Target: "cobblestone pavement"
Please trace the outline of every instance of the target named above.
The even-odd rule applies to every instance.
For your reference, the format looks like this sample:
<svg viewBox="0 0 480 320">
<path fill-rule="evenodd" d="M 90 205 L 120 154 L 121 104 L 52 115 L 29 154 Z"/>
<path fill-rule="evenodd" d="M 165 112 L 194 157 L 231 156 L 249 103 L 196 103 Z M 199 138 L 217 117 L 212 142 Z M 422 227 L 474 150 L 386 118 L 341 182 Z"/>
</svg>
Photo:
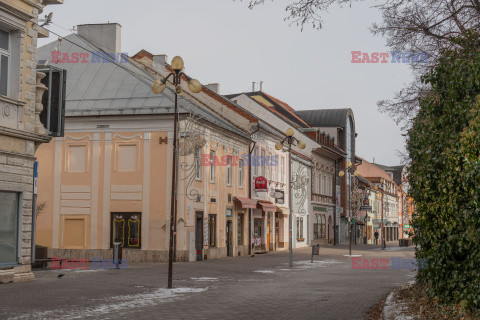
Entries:
<svg viewBox="0 0 480 320">
<path fill-rule="evenodd" d="M 288 251 L 260 255 L 195 262 L 174 264 L 174 290 L 166 290 L 167 264 L 147 264 L 141 263 L 129 264 L 126 270 L 43 270 L 35 272 L 36 281 L 27 283 L 7 284 L 0 285 L 0 319 L 225 319 L 363 319 L 367 311 L 394 288 L 413 280 L 414 272 L 406 269 L 352 269 L 352 257 L 348 257 L 348 247 L 321 247 L 319 256 L 314 257 L 314 263 L 309 262 L 311 249 L 300 249 L 294 252 L 295 265 L 291 270 L 288 266 Z M 414 249 L 390 246 L 381 251 L 377 246 L 357 245 L 351 255 L 362 255 L 361 259 L 413 258 Z M 60 273 L 65 275 L 58 279 Z"/>
</svg>

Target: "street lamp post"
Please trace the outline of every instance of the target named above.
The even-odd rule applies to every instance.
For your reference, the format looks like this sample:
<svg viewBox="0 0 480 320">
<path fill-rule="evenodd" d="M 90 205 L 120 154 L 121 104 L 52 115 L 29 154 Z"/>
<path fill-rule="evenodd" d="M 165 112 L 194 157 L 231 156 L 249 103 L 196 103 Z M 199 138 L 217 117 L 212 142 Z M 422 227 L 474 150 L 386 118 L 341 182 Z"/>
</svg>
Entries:
<svg viewBox="0 0 480 320">
<path fill-rule="evenodd" d="M 355 170 L 352 174 L 353 169 L 354 171 L 352 162 L 349 159 L 346 164 L 346 172 L 348 172 L 348 178 L 350 179 L 349 183 L 350 187 L 349 193 L 350 191 L 350 210 L 353 216 L 353 207 L 352 203 L 353 195 L 353 177 L 357 178 L 360 174 L 359 172 Z M 349 252 L 350 257 L 352 254 L 352 236 L 351 223 L 351 219 L 348 219 L 348 230 Z M 341 171 L 340 170 L 339 175 L 341 177 L 345 176 L 345 171 Z"/>
<path fill-rule="evenodd" d="M 286 138 L 281 141 L 282 142 L 277 142 L 275 146 L 276 150 L 283 150 L 285 142 L 288 145 L 289 161 L 288 182 L 289 180 L 289 242 L 289 266 L 293 268 L 293 235 L 292 237 L 293 232 L 292 227 L 293 229 L 293 195 L 291 175 L 292 168 L 291 153 L 292 145 L 297 145 L 301 149 L 305 149 L 306 146 L 305 143 L 299 140 L 294 137 L 294 130 L 290 127 L 286 132 Z"/>
<path fill-rule="evenodd" d="M 184 63 L 182 58 L 178 56 L 172 58 L 171 67 L 174 71 L 170 73 L 163 79 L 158 79 L 153 83 L 152 88 L 153 93 L 158 94 L 162 93 L 165 89 L 167 80 L 171 77 L 173 77 L 172 83 L 175 87 L 174 127 L 173 138 L 173 150 L 171 194 L 170 232 L 169 243 L 168 283 L 168 289 L 173 287 L 172 279 L 173 275 L 174 240 L 176 229 L 177 196 L 176 184 L 177 176 L 177 158 L 178 122 L 178 95 L 183 92 L 181 85 L 182 76 L 188 79 L 186 75 L 182 71 L 184 68 Z M 190 79 L 188 82 L 188 87 L 191 92 L 198 93 L 202 90 L 202 86 L 198 80 Z"/>
<path fill-rule="evenodd" d="M 385 189 L 384 185 L 385 181 L 382 177 L 381 181 L 382 187 L 382 205 L 381 224 L 381 250 L 385 250 L 386 246 L 385 237 L 384 216 L 385 204 Z"/>
</svg>

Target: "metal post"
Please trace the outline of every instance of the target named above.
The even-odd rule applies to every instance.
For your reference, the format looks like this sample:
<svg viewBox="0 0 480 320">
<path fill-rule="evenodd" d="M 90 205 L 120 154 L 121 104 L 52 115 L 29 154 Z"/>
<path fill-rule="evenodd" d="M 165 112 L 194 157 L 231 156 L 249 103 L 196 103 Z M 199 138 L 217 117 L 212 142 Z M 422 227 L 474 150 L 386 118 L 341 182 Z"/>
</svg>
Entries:
<svg viewBox="0 0 480 320">
<path fill-rule="evenodd" d="M 289 266 L 293 268 L 293 238 L 292 234 L 293 216 L 292 218 L 293 212 L 293 205 L 292 198 L 293 196 L 292 192 L 291 171 L 292 170 L 291 165 L 292 167 L 291 158 L 291 152 L 292 138 L 288 136 L 289 152 L 289 170 L 288 174 L 289 192 L 289 246 L 289 251 L 290 249 L 289 258 Z"/>
<path fill-rule="evenodd" d="M 385 237 L 384 232 L 385 234 L 384 225 L 384 212 L 385 200 L 384 202 L 385 194 L 383 189 L 382 192 L 382 203 L 381 224 L 381 249 L 384 250 L 385 248 Z"/>
<path fill-rule="evenodd" d="M 171 203 L 170 226 L 170 235 L 169 252 L 168 275 L 168 289 L 173 287 L 172 281 L 173 275 L 173 267 L 174 245 L 174 232 L 176 221 L 175 223 L 176 209 L 176 189 L 175 191 L 176 183 L 176 179 L 177 145 L 177 130 L 178 112 L 178 96 L 175 92 L 175 100 L 174 121 L 173 152 L 172 175 L 172 182 Z"/>
</svg>

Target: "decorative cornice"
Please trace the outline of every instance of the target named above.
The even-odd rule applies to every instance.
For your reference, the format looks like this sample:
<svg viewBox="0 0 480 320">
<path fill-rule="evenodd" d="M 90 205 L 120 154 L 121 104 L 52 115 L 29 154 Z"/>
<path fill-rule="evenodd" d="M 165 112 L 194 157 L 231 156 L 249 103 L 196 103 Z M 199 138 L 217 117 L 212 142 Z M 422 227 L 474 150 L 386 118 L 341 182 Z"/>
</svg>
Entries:
<svg viewBox="0 0 480 320">
<path fill-rule="evenodd" d="M 67 138 L 73 140 L 78 141 L 88 138 L 90 140 L 92 140 L 92 137 L 90 135 L 86 135 L 82 137 L 74 137 L 66 135 L 65 138 L 66 140 Z"/>
<path fill-rule="evenodd" d="M 36 142 L 43 143 L 48 143 L 51 139 L 51 137 L 46 135 L 42 135 L 30 132 L 22 131 L 5 127 L 1 126 L 0 127 L 0 134 L 23 139 Z"/>
<path fill-rule="evenodd" d="M 114 140 L 117 136 L 118 137 L 125 140 L 131 140 L 137 137 L 142 138 L 142 135 L 141 134 L 137 134 L 133 136 L 129 137 L 126 137 L 119 134 L 115 134 L 113 137 Z"/>
<path fill-rule="evenodd" d="M 0 101 L 3 102 L 19 106 L 23 106 L 26 105 L 26 102 L 18 100 L 16 100 L 6 97 L 2 95 L 0 95 Z"/>
<path fill-rule="evenodd" d="M 31 13 L 25 12 L 15 7 L 3 2 L 0 2 L 0 10 L 4 11 L 9 14 L 14 16 L 19 19 L 20 19 L 25 22 L 29 21 L 36 18 L 36 16 Z M 43 6 L 31 0 L 21 0 L 24 2 L 40 10 L 43 10 Z"/>
</svg>

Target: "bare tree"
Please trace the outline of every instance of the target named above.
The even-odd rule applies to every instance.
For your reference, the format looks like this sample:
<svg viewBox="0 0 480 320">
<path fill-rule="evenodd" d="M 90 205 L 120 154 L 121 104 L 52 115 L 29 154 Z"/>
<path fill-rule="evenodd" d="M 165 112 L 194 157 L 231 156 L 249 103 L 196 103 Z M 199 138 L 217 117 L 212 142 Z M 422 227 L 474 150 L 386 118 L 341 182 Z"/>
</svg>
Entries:
<svg viewBox="0 0 480 320">
<path fill-rule="evenodd" d="M 378 101 L 378 106 L 381 111 L 387 113 L 407 129 L 418 109 L 418 99 L 427 93 L 428 89 L 421 84 L 420 77 L 435 65 L 442 50 L 463 45 L 454 39 L 456 37 L 465 38 L 469 30 L 480 30 L 480 0 L 373 0 L 376 8 L 382 12 L 383 20 L 382 24 L 373 24 L 371 30 L 373 34 L 383 36 L 387 39 L 387 44 L 393 51 L 423 53 L 428 54 L 428 63 L 421 61 L 414 61 L 410 63 L 415 79 L 412 83 L 401 90 L 392 98 Z M 287 16 L 285 20 L 302 28 L 306 25 L 310 25 L 314 28 L 322 29 L 322 16 L 332 5 L 346 5 L 365 0 L 287 0 L 286 8 Z M 249 7 L 253 8 L 268 1 L 266 0 L 249 0 Z"/>
<path fill-rule="evenodd" d="M 37 217 L 45 210 L 47 206 L 45 201 L 41 202 L 40 202 L 36 205 L 35 212 L 35 218 L 39 218 Z"/>
</svg>

